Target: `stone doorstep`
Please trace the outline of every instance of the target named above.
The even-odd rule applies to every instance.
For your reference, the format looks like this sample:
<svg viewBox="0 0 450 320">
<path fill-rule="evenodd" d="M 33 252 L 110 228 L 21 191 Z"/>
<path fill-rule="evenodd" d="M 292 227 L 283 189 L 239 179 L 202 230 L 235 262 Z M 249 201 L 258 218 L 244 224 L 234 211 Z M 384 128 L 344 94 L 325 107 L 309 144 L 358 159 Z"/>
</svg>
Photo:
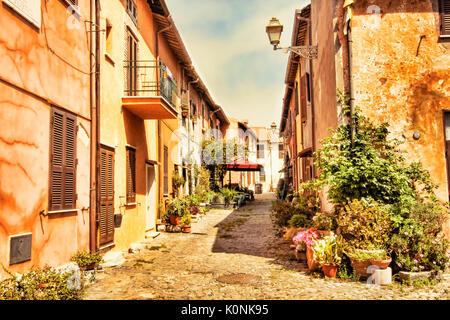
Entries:
<svg viewBox="0 0 450 320">
<path fill-rule="evenodd" d="M 397 274 L 399 274 L 399 279 L 402 280 L 409 280 L 428 279 L 438 279 L 442 277 L 442 272 L 440 271 L 432 271 L 412 272 L 401 271 Z"/>
<path fill-rule="evenodd" d="M 126 261 L 124 257 L 124 252 L 120 251 L 108 251 L 103 257 L 103 263 L 99 265 L 101 265 L 101 267 L 113 267 L 118 266 L 122 264 Z"/>
</svg>

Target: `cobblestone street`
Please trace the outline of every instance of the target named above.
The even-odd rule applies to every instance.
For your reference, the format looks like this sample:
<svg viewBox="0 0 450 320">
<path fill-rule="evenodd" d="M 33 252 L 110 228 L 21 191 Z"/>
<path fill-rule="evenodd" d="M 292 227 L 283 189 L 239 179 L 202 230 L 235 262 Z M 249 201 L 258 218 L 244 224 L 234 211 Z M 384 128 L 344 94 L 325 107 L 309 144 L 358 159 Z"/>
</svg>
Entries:
<svg viewBox="0 0 450 320">
<path fill-rule="evenodd" d="M 126 255 L 126 262 L 118 267 L 104 268 L 97 273 L 97 281 L 87 289 L 85 299 L 209 299 L 217 300 L 236 299 L 284 299 L 292 300 L 325 299 L 450 299 L 450 288 L 448 275 L 444 275 L 445 280 L 435 286 L 423 288 L 403 286 L 397 283 L 387 287 L 368 286 L 363 282 L 353 282 L 316 278 L 306 273 L 306 265 L 295 261 L 288 243 L 276 237 L 270 217 L 270 206 L 273 194 L 256 195 L 255 201 L 236 211 L 213 209 L 198 222 L 193 224 L 191 234 L 161 232 L 159 236 L 147 244 L 145 249 L 138 253 Z"/>
</svg>

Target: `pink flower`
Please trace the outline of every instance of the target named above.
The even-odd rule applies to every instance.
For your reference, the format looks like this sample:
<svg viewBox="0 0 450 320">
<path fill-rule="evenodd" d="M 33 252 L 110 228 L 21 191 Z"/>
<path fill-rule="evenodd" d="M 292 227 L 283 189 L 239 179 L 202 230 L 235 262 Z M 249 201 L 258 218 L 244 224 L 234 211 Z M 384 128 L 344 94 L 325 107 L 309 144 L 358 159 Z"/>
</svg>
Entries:
<svg viewBox="0 0 450 320">
<path fill-rule="evenodd" d="M 424 266 L 418 266 L 422 269 L 424 269 Z"/>
<path fill-rule="evenodd" d="M 401 267 L 402 267 L 402 264 L 398 263 L 398 266 Z"/>
<path fill-rule="evenodd" d="M 404 233 L 406 236 L 410 234 L 407 232 Z"/>
<path fill-rule="evenodd" d="M 415 261 L 413 262 L 418 263 L 418 260 L 416 259 L 413 260 Z"/>
<path fill-rule="evenodd" d="M 403 259 L 402 262 L 405 263 L 406 263 L 406 259 Z"/>
</svg>

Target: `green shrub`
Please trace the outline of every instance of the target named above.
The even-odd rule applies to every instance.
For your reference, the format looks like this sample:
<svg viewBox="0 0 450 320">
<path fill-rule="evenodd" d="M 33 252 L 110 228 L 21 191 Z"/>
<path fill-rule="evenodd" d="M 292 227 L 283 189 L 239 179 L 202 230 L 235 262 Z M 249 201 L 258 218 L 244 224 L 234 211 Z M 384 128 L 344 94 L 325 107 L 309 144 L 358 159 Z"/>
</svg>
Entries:
<svg viewBox="0 0 450 320">
<path fill-rule="evenodd" d="M 390 240 L 390 248 L 394 253 L 394 259 L 395 265 L 399 270 L 410 271 L 444 270 L 449 260 L 447 255 L 448 241 L 441 235 L 443 218 L 445 218 L 445 214 L 441 207 L 435 203 L 426 203 L 417 202 L 412 208 L 409 214 L 405 217 L 402 225 L 398 227 L 395 233 Z"/>
<path fill-rule="evenodd" d="M 78 300 L 82 298 L 83 292 L 83 287 L 81 279 L 79 287 L 71 288 L 68 284 L 73 274 L 69 273 L 60 273 L 49 267 L 45 267 L 44 269 L 36 269 L 22 275 L 17 276 L 10 273 L 10 277 L 0 282 L 0 300 Z"/>
<path fill-rule="evenodd" d="M 331 231 L 336 230 L 337 226 L 337 223 L 335 215 L 331 214 L 326 214 L 318 212 L 312 219 L 312 227 L 313 227 L 319 230 Z"/>
<path fill-rule="evenodd" d="M 82 269 L 92 264 L 99 263 L 102 261 L 102 257 L 100 254 L 96 253 L 89 253 L 84 251 L 80 251 L 71 258 L 71 261 L 77 263 L 80 268 L 81 269 Z"/>
<path fill-rule="evenodd" d="M 225 205 L 227 205 L 228 206 L 231 202 L 232 204 L 233 199 L 237 194 L 238 193 L 236 190 L 227 188 L 223 188 L 219 190 L 221 191 L 220 192 L 223 196 L 225 201 Z"/>
<path fill-rule="evenodd" d="M 288 226 L 289 224 L 289 220 L 296 214 L 295 209 L 295 207 L 290 203 L 285 201 L 277 200 L 273 202 L 272 201 L 272 205 L 271 209 L 272 213 L 271 217 L 275 225 L 279 226 L 280 227 Z"/>
<path fill-rule="evenodd" d="M 311 220 L 304 214 L 296 214 L 292 216 L 288 222 L 288 225 L 292 227 L 299 228 L 309 228 L 311 225 Z"/>
<path fill-rule="evenodd" d="M 355 249 L 364 249 L 368 250 L 375 249 L 383 249 L 386 247 L 391 229 L 391 222 L 388 215 L 373 201 L 361 200 L 357 200 L 355 199 L 340 209 L 337 218 L 337 223 L 341 233 L 348 245 Z"/>
</svg>

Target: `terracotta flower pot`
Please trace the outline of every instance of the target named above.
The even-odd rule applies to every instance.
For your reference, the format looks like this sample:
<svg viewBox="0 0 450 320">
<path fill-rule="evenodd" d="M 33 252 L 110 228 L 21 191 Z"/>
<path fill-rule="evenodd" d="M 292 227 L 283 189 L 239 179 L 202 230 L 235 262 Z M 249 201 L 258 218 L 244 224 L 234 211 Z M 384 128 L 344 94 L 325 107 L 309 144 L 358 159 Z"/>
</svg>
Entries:
<svg viewBox="0 0 450 320">
<path fill-rule="evenodd" d="M 371 275 L 367 273 L 368 266 L 369 267 L 371 264 L 371 260 L 356 260 L 352 258 L 350 258 L 351 264 L 357 275 L 361 276 L 362 277 L 368 277 Z"/>
<path fill-rule="evenodd" d="M 314 271 L 318 269 L 319 268 L 319 264 L 318 263 L 315 259 L 314 253 L 311 248 L 307 248 L 306 254 L 307 260 L 308 269 L 311 271 Z"/>
<path fill-rule="evenodd" d="M 170 218 L 170 223 L 173 225 L 180 225 L 181 219 L 182 218 L 177 216 L 171 215 Z"/>
<path fill-rule="evenodd" d="M 185 233 L 190 233 L 191 231 L 191 226 L 185 226 L 183 227 L 182 228 L 182 232 Z"/>
<path fill-rule="evenodd" d="M 388 258 L 381 260 L 377 260 L 371 259 L 370 261 L 371 265 L 373 265 L 377 266 L 381 269 L 386 269 L 390 264 L 392 260 L 389 256 Z"/>
<path fill-rule="evenodd" d="M 325 276 L 332 278 L 335 278 L 337 273 L 338 267 L 336 264 L 325 264 L 323 265 L 322 266 L 322 270 Z"/>
</svg>

